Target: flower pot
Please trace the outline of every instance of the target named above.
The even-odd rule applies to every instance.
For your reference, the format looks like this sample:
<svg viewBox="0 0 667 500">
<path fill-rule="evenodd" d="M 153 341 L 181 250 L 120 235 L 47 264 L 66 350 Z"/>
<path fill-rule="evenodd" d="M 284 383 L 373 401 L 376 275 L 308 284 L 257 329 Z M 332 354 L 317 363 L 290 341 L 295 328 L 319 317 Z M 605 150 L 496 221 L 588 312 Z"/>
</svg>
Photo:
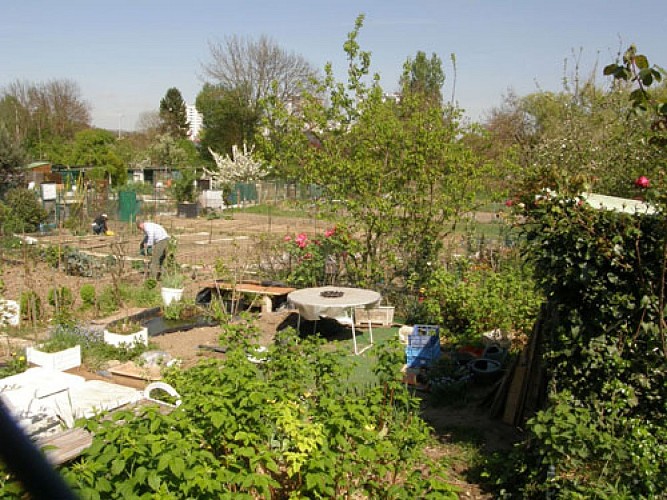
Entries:
<svg viewBox="0 0 667 500">
<path fill-rule="evenodd" d="M 183 292 L 183 288 L 174 288 L 162 287 L 161 292 L 162 298 L 165 305 L 169 305 L 173 300 L 177 301 L 181 300 Z"/>
<path fill-rule="evenodd" d="M 103 335 L 104 342 L 113 345 L 117 347 L 122 345 L 133 346 L 140 343 L 146 345 L 148 344 L 148 329 L 145 326 L 135 333 L 125 334 L 115 333 L 105 329 Z"/>
<path fill-rule="evenodd" d="M 26 348 L 26 358 L 28 362 L 42 367 L 58 371 L 64 371 L 81 365 L 81 346 L 78 345 L 71 348 L 51 353 L 42 351 L 37 348 L 30 347 Z"/>
</svg>

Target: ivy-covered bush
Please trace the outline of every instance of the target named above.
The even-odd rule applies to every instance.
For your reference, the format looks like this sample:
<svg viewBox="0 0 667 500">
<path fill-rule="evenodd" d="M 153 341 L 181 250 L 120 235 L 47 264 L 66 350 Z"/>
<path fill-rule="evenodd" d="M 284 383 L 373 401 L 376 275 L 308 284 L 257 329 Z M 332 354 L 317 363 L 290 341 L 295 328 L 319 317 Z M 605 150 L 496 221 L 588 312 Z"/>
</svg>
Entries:
<svg viewBox="0 0 667 500">
<path fill-rule="evenodd" d="M 516 475 L 505 483 L 522 495 L 548 488 L 566 498 L 656 498 L 663 494 L 667 486 L 667 363 L 664 313 L 666 304 L 667 220 L 663 212 L 630 214 L 594 209 L 578 200 L 552 196 L 538 201 L 529 212 L 529 254 L 533 261 L 537 280 L 549 301 L 553 328 L 545 333 L 543 350 L 550 387 L 551 403 L 527 423 L 534 437 L 523 451 L 524 466 L 513 463 Z M 544 481 L 550 466 L 553 473 L 549 481 Z"/>
</svg>

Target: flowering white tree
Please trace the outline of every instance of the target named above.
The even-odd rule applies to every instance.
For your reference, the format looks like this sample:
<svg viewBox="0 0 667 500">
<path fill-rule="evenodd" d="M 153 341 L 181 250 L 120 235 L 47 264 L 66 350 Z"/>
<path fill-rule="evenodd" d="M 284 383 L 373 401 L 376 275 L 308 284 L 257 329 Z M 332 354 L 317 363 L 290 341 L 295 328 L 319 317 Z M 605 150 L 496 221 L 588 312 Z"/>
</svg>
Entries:
<svg viewBox="0 0 667 500">
<path fill-rule="evenodd" d="M 228 187 L 234 182 L 248 182 L 260 179 L 268 174 L 268 171 L 263 167 L 262 163 L 253 158 L 254 145 L 250 148 L 244 143 L 242 153 L 237 145 L 232 146 L 232 156 L 219 154 L 208 148 L 216 164 L 217 170 L 211 170 L 204 168 L 205 173 L 210 177 L 213 190 L 219 188 L 219 186 Z"/>
</svg>

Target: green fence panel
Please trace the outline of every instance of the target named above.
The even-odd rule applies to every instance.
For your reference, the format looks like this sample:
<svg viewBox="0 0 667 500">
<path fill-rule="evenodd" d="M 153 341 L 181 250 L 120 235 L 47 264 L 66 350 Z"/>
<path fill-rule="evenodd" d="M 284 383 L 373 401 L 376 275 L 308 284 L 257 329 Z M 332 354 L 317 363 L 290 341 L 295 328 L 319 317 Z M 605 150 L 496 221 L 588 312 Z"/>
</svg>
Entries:
<svg viewBox="0 0 667 500">
<path fill-rule="evenodd" d="M 136 217 L 139 212 L 140 204 L 136 196 L 136 192 L 132 191 L 121 191 L 119 194 L 119 220 L 127 222 L 132 222 L 136 221 Z"/>
<path fill-rule="evenodd" d="M 237 205 L 243 202 L 258 202 L 258 195 L 255 183 L 236 183 L 232 189 L 228 197 L 228 204 Z"/>
</svg>

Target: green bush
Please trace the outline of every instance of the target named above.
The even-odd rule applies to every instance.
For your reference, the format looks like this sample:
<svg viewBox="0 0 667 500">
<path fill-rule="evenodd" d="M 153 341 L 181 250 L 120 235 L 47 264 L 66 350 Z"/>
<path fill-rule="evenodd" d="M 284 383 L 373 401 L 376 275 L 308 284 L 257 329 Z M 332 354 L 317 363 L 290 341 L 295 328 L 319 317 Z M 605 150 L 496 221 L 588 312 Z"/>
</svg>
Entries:
<svg viewBox="0 0 667 500">
<path fill-rule="evenodd" d="M 36 231 L 40 223 L 46 222 L 48 215 L 46 211 L 42 206 L 39 200 L 38 195 L 35 191 L 21 188 L 14 188 L 6 192 L 5 199 L 5 203 L 9 210 L 0 212 L 4 214 L 4 218 L 1 222 L 4 228 L 6 233 L 15 232 L 32 232 Z"/>
<path fill-rule="evenodd" d="M 666 237 L 664 212 L 628 214 L 591 208 L 576 198 L 558 197 L 552 194 L 532 204 L 527 213 L 528 254 L 533 262 L 537 281 L 549 301 L 544 311 L 541 349 L 549 388 L 550 401 L 528 423 L 530 438 L 517 462 L 506 462 L 510 469 L 499 475 L 498 485 L 518 496 L 536 498 L 550 490 L 552 495 L 564 498 L 660 498 L 667 489 L 667 368 L 665 361 L 664 303 L 667 290 L 664 276 Z M 545 482 L 549 469 L 552 477 Z"/>
<path fill-rule="evenodd" d="M 80 289 L 79 292 L 81 298 L 84 306 L 89 307 L 94 306 L 96 302 L 96 291 L 95 287 L 91 284 L 83 284 Z"/>
<path fill-rule="evenodd" d="M 531 275 L 521 267 L 508 265 L 497 271 L 489 267 L 463 260 L 451 269 L 438 269 L 431 275 L 423 290 L 424 300 L 408 320 L 412 323 L 439 324 L 443 329 L 445 334 L 455 341 L 464 342 L 473 342 L 481 340 L 482 333 L 499 328 L 502 332 L 522 335 L 530 332 L 543 298 L 537 291 Z"/>
</svg>

